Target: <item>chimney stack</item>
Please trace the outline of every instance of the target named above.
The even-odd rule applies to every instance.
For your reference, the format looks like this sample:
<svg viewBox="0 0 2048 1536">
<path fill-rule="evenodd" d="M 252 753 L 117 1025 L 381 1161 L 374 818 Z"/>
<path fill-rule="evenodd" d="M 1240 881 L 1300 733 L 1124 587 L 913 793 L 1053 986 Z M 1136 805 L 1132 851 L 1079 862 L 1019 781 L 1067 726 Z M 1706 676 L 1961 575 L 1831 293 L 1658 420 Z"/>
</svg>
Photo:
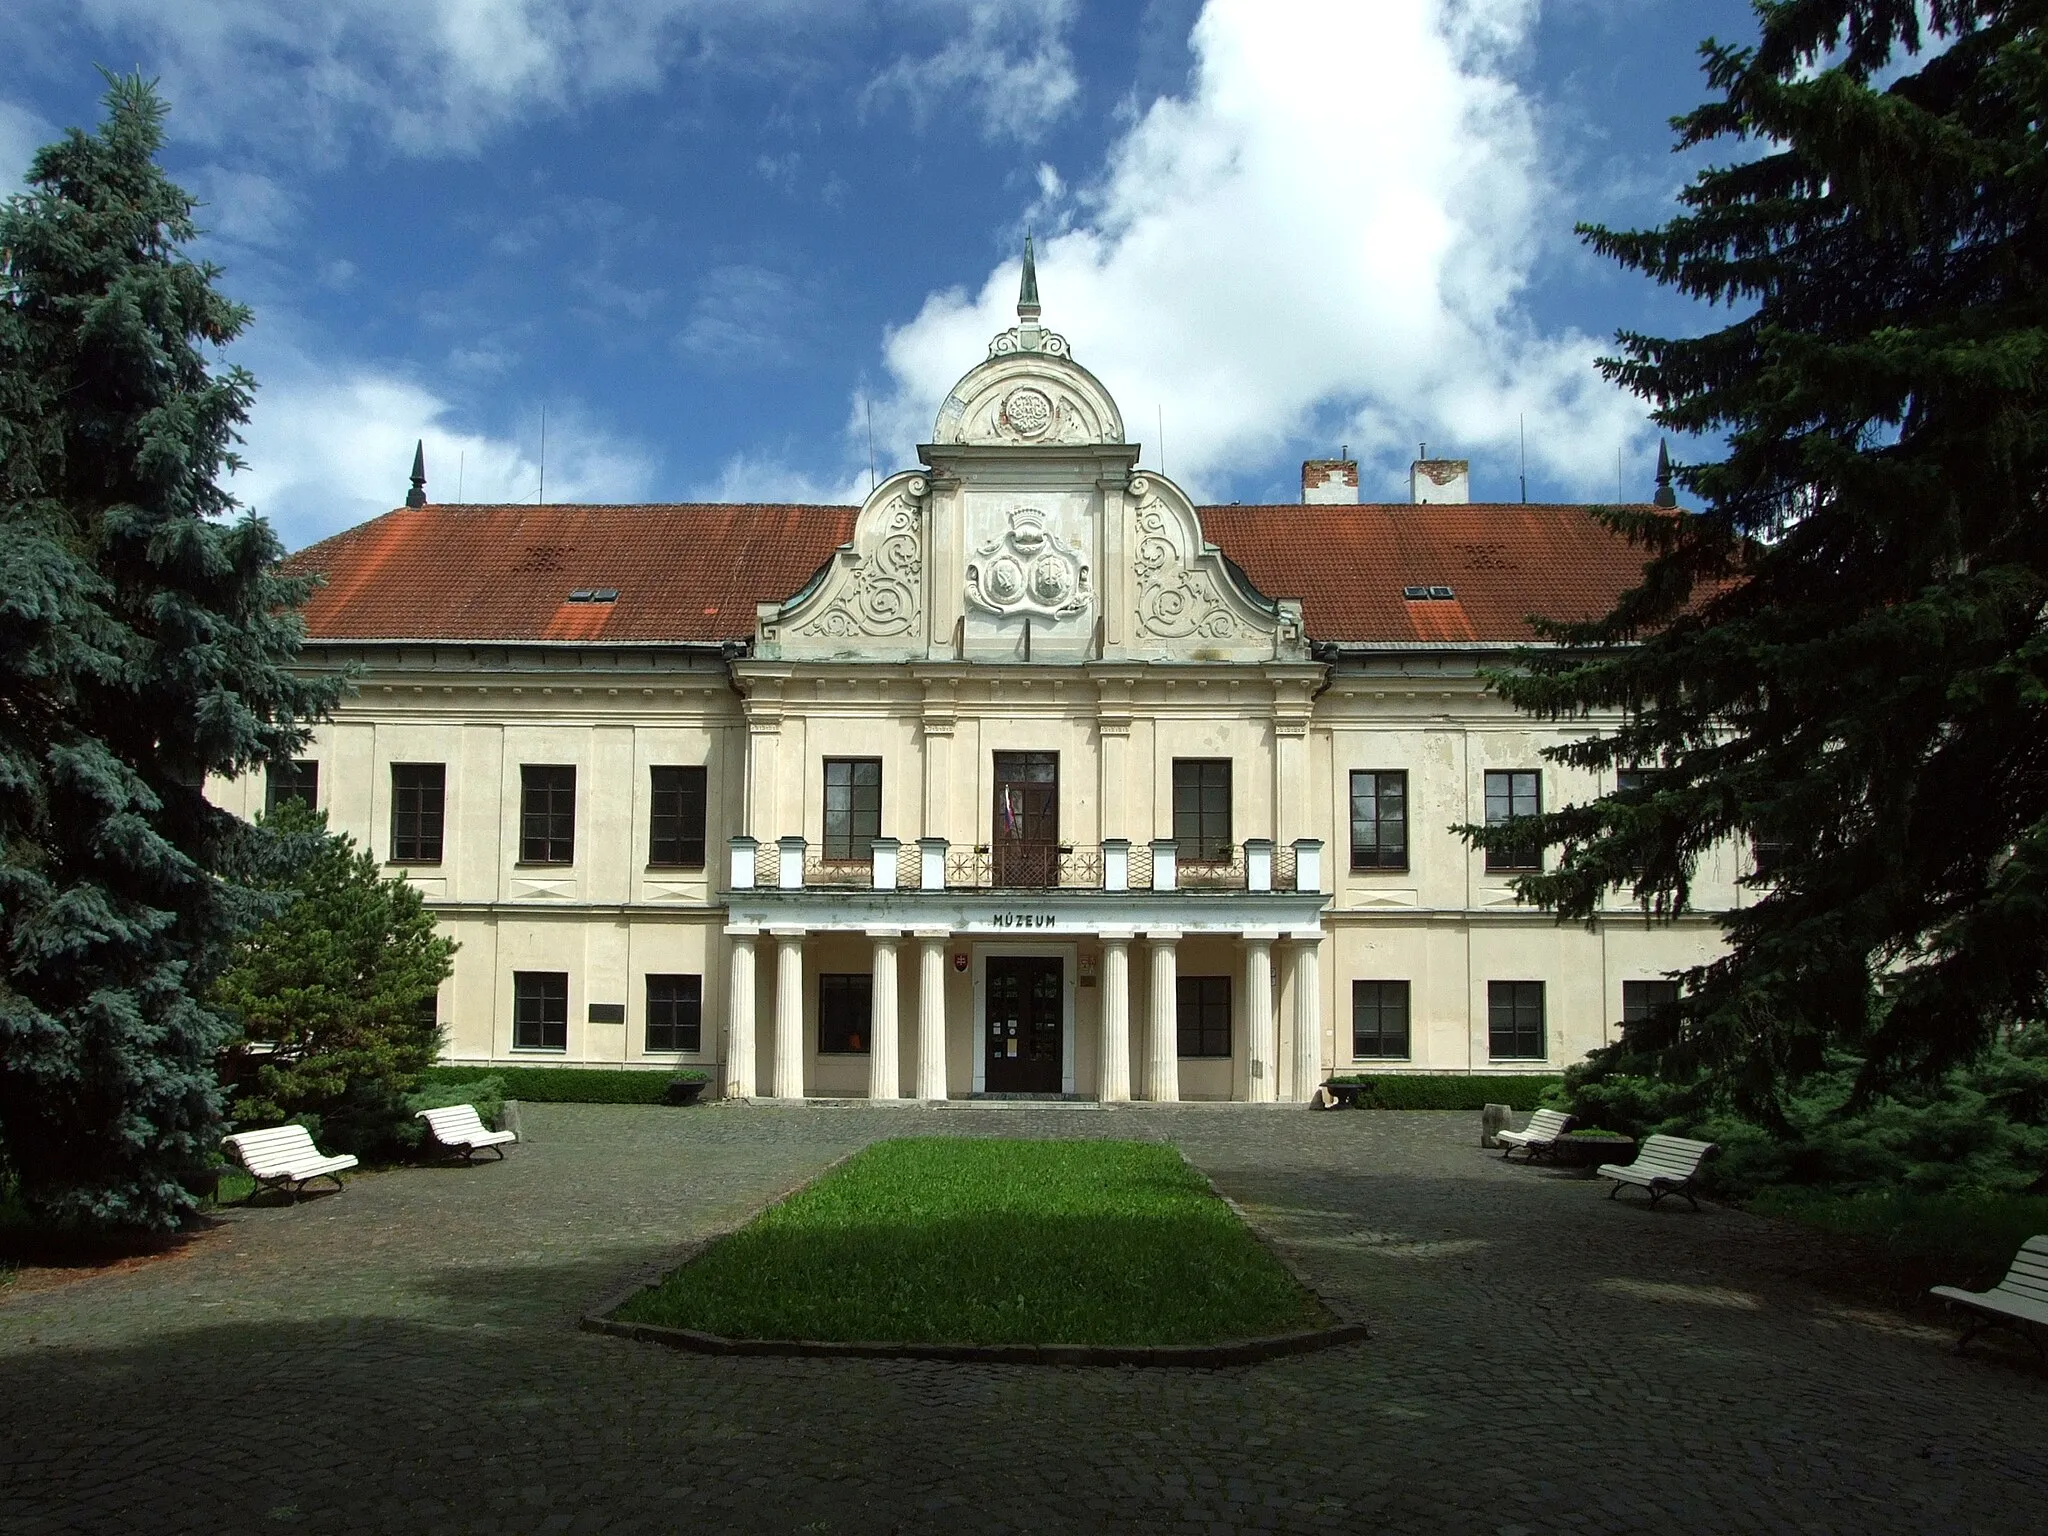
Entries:
<svg viewBox="0 0 2048 1536">
<path fill-rule="evenodd" d="M 1410 470 L 1411 498 L 1412 504 L 1465 504 L 1470 502 L 1470 465 L 1468 460 L 1422 458 L 1412 461 Z"/>
<path fill-rule="evenodd" d="M 1348 456 L 1348 444 L 1341 458 L 1307 460 L 1303 462 L 1301 500 L 1303 505 L 1356 505 L 1359 501 L 1359 481 L 1357 461 Z"/>
</svg>

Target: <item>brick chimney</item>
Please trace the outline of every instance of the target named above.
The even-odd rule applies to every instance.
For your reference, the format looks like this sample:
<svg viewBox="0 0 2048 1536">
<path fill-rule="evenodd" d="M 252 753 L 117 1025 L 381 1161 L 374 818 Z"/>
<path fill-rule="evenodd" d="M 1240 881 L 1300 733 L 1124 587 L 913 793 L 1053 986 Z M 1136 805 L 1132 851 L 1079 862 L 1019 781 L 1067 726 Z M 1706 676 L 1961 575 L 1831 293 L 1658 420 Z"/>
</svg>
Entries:
<svg viewBox="0 0 2048 1536">
<path fill-rule="evenodd" d="M 1467 460 L 1424 458 L 1412 462 L 1410 471 L 1411 501 L 1415 504 L 1465 504 L 1470 502 L 1470 466 Z"/>
<path fill-rule="evenodd" d="M 1346 456 L 1340 458 L 1303 461 L 1301 501 L 1305 505 L 1337 504 L 1352 505 L 1359 503 L 1359 481 L 1357 461 L 1348 457 L 1348 448 Z"/>
</svg>

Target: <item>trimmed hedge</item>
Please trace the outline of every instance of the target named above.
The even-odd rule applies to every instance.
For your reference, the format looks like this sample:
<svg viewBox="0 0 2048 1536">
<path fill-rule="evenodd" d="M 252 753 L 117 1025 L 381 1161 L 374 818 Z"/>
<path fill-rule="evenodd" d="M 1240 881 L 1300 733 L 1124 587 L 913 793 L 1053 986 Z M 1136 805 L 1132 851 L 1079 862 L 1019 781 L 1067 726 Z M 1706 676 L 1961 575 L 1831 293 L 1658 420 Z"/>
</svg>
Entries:
<svg viewBox="0 0 2048 1536">
<path fill-rule="evenodd" d="M 676 1080 L 709 1082 L 709 1074 L 694 1070 L 676 1071 L 525 1067 L 480 1064 L 431 1067 L 421 1076 L 421 1084 L 461 1084 L 488 1078 L 501 1079 L 503 1099 L 537 1102 L 632 1104 L 662 1104 L 670 1102 L 670 1083 Z"/>
<path fill-rule="evenodd" d="M 1504 1104 L 1517 1111 L 1528 1111 L 1539 1107 L 1546 1092 L 1561 1085 L 1561 1075 L 1396 1074 L 1344 1074 L 1331 1077 L 1332 1084 L 1358 1085 L 1357 1103 L 1359 1108 L 1390 1110 L 1479 1110 L 1489 1103 Z"/>
</svg>

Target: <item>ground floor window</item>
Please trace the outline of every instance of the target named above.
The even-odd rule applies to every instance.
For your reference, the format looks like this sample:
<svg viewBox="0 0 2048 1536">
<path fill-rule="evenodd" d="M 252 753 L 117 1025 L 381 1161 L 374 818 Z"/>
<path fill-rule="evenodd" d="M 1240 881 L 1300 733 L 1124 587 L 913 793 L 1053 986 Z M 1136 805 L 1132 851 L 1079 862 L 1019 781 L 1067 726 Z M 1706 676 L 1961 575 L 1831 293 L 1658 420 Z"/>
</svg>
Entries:
<svg viewBox="0 0 2048 1536">
<path fill-rule="evenodd" d="M 1674 980 L 1623 981 L 1623 1011 L 1622 1024 L 1624 1036 L 1642 1031 L 1644 1027 L 1664 1023 L 1678 1002 L 1680 993 L 1679 983 Z"/>
<path fill-rule="evenodd" d="M 820 1054 L 864 1054 L 868 1052 L 873 977 L 870 972 L 838 974 L 821 974 L 818 979 L 818 1049 Z"/>
<path fill-rule="evenodd" d="M 557 1051 L 566 1051 L 568 980 L 567 973 L 522 971 L 514 973 L 514 996 L 515 1010 L 513 1044 L 515 1049 Z"/>
<path fill-rule="evenodd" d="M 1353 1059 L 1408 1059 L 1410 1055 L 1410 984 L 1406 981 L 1378 981 L 1358 980 L 1353 983 L 1354 1020 Z"/>
<path fill-rule="evenodd" d="M 696 1052 L 701 1050 L 701 1007 L 702 977 L 694 974 L 649 974 L 646 978 L 646 1051 L 651 1052 Z"/>
<path fill-rule="evenodd" d="M 1536 981 L 1490 981 L 1488 985 L 1489 1003 L 1490 1057 L 1494 1060 L 1540 1060 L 1545 1058 L 1544 982 Z"/>
<path fill-rule="evenodd" d="M 1228 1058 L 1231 1054 L 1231 978 L 1227 976 L 1184 976 L 1177 979 L 1178 1056 L 1185 1058 Z"/>
</svg>

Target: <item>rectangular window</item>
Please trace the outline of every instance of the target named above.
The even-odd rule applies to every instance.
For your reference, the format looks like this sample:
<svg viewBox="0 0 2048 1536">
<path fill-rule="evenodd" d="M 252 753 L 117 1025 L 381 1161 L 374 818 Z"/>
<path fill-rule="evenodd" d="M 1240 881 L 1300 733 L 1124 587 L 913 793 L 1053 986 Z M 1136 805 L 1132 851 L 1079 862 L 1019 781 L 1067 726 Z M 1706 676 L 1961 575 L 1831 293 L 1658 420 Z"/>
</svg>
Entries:
<svg viewBox="0 0 2048 1536">
<path fill-rule="evenodd" d="M 1540 774 L 1535 771 L 1487 771 L 1484 776 L 1485 798 L 1485 824 L 1490 827 L 1538 814 L 1540 810 Z M 1511 872 L 1541 870 L 1541 847 L 1533 843 L 1487 850 L 1485 864 L 1487 872 Z"/>
<path fill-rule="evenodd" d="M 566 1051 L 568 980 L 567 973 L 522 972 L 514 973 L 514 995 L 515 1009 L 513 1047 L 521 1050 Z"/>
<path fill-rule="evenodd" d="M 317 809 L 318 793 L 318 762 L 311 760 L 295 760 L 287 764 L 271 763 L 266 766 L 265 814 L 274 814 L 279 805 L 289 800 L 297 801 L 309 809 Z"/>
<path fill-rule="evenodd" d="M 1405 870 L 1408 866 L 1406 834 L 1406 773 L 1398 771 L 1359 771 L 1351 773 L 1351 866 L 1354 870 L 1371 869 Z"/>
<path fill-rule="evenodd" d="M 1230 759 L 1176 759 L 1173 763 L 1173 825 L 1178 859 L 1187 863 L 1229 863 L 1233 852 L 1231 813 L 1232 788 Z"/>
<path fill-rule="evenodd" d="M 527 864 L 572 864 L 574 859 L 576 767 L 570 766 L 522 765 L 522 805 L 520 862 Z"/>
<path fill-rule="evenodd" d="M 868 1054 L 873 973 L 863 973 L 821 974 L 818 979 L 818 1002 L 819 1054 Z"/>
<path fill-rule="evenodd" d="M 707 768 L 701 766 L 653 766 L 651 770 L 652 794 L 648 863 L 650 867 L 703 868 L 706 855 Z"/>
<path fill-rule="evenodd" d="M 445 766 L 441 764 L 392 764 L 392 810 L 390 857 L 392 862 L 434 864 L 442 861 L 445 796 Z"/>
<path fill-rule="evenodd" d="M 1228 1058 L 1231 1054 L 1231 978 L 1227 976 L 1182 976 L 1177 981 L 1177 1054 L 1183 1058 Z"/>
<path fill-rule="evenodd" d="M 1488 987 L 1490 1042 L 1490 1057 L 1494 1060 L 1540 1060 L 1545 1058 L 1544 983 L 1537 981 L 1489 981 Z"/>
<path fill-rule="evenodd" d="M 646 1050 L 650 1052 L 695 1052 L 701 1050 L 701 1007 L 702 977 L 694 974 L 649 974 L 646 978 Z"/>
<path fill-rule="evenodd" d="M 871 858 L 873 840 L 881 835 L 881 761 L 877 759 L 827 759 L 824 764 L 824 821 L 823 858 L 830 861 L 859 861 Z"/>
<path fill-rule="evenodd" d="M 1410 983 L 1406 981 L 1376 981 L 1358 980 L 1353 983 L 1354 1016 L 1353 1059 L 1389 1059 L 1404 1060 L 1410 1058 Z"/>
<path fill-rule="evenodd" d="M 1674 1009 L 1680 997 L 1680 984 L 1674 980 L 1623 981 L 1623 1006 L 1622 1029 L 1625 1040 L 1633 1033 L 1640 1034 L 1647 1025 L 1657 1034 L 1669 1034 L 1670 1010 Z M 1640 1038 L 1638 1044 L 1652 1043 Z"/>
</svg>

